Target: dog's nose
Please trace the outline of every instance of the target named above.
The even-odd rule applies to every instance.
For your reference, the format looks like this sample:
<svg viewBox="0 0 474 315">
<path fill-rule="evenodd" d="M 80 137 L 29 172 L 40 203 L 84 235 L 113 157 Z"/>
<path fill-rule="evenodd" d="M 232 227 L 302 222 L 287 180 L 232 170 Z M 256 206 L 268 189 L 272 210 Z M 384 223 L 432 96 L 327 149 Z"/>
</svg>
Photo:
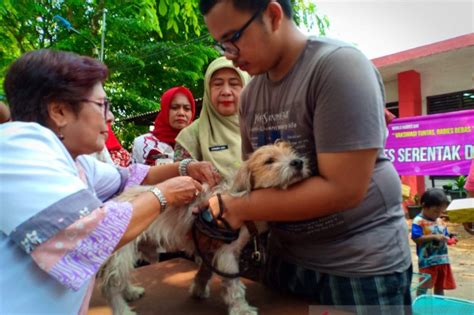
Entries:
<svg viewBox="0 0 474 315">
<path fill-rule="evenodd" d="M 290 162 L 290 166 L 291 166 L 297 169 L 297 170 L 301 170 L 303 167 L 303 160 L 299 159 L 295 159 Z"/>
</svg>

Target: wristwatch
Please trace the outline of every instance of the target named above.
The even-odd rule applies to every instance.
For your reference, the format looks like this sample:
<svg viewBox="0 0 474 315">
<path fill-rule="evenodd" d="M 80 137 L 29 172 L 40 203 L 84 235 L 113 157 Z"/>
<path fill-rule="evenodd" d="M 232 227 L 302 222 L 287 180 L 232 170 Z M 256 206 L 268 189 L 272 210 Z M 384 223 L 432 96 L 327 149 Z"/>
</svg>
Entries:
<svg viewBox="0 0 474 315">
<path fill-rule="evenodd" d="M 167 205 L 167 201 L 164 195 L 160 189 L 155 186 L 148 190 L 153 193 L 158 200 L 160 204 L 161 208 L 161 211 L 164 211 Z"/>
<path fill-rule="evenodd" d="M 185 159 L 181 161 L 180 161 L 179 165 L 178 170 L 180 176 L 188 176 L 187 168 L 188 166 L 191 162 L 195 162 L 195 160 L 193 159 L 187 158 L 189 159 Z"/>
</svg>

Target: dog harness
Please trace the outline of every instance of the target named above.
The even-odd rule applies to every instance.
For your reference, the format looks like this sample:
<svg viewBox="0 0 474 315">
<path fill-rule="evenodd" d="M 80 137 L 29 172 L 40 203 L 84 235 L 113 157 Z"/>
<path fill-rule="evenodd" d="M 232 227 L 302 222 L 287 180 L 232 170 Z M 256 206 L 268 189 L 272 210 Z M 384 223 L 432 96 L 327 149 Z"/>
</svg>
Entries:
<svg viewBox="0 0 474 315">
<path fill-rule="evenodd" d="M 248 262 L 247 257 L 240 256 L 239 265 L 239 272 L 235 273 L 229 273 L 218 270 L 212 263 L 212 260 L 208 259 L 209 255 L 205 255 L 199 244 L 198 238 L 198 234 L 206 236 L 210 241 L 215 240 L 221 241 L 228 244 L 238 239 L 240 231 L 232 229 L 229 223 L 222 217 L 224 206 L 221 195 L 218 192 L 217 196 L 219 205 L 219 215 L 214 219 L 209 209 L 207 209 L 198 214 L 193 223 L 192 230 L 192 235 L 197 254 L 199 255 L 205 265 L 211 269 L 215 273 L 226 278 L 236 278 L 241 276 L 243 272 L 248 269 Z M 245 221 L 244 223 L 249 232 L 253 242 L 253 250 L 250 256 L 250 262 L 259 267 L 264 264 L 264 252 L 258 236 L 258 231 L 254 222 L 250 221 Z"/>
</svg>

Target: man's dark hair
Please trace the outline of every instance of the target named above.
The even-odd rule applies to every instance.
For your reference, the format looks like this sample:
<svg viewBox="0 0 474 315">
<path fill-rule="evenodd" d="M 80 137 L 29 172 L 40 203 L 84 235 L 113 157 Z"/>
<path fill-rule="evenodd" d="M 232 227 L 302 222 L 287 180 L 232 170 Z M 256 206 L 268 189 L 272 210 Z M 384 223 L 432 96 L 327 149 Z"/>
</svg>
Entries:
<svg viewBox="0 0 474 315">
<path fill-rule="evenodd" d="M 236 9 L 243 11 L 255 12 L 259 9 L 267 6 L 270 0 L 200 0 L 199 7 L 202 15 L 206 15 L 214 6 L 217 3 L 221 1 L 231 1 Z M 281 6 L 283 10 L 285 15 L 291 20 L 293 13 L 291 0 L 276 0 Z"/>
<path fill-rule="evenodd" d="M 44 49 L 26 53 L 11 64 L 5 78 L 4 87 L 11 113 L 11 118 L 15 121 L 36 122 L 47 127 L 48 117 L 48 104 L 54 101 L 66 103 L 77 115 L 81 108 L 81 101 L 88 97 L 93 87 L 100 82 L 104 82 L 108 75 L 108 68 L 101 62 L 92 58 L 67 52 Z"/>
<path fill-rule="evenodd" d="M 422 196 L 420 201 L 422 206 L 428 208 L 432 207 L 447 206 L 449 205 L 449 201 L 444 191 L 438 188 L 431 188 L 424 192 Z"/>
</svg>

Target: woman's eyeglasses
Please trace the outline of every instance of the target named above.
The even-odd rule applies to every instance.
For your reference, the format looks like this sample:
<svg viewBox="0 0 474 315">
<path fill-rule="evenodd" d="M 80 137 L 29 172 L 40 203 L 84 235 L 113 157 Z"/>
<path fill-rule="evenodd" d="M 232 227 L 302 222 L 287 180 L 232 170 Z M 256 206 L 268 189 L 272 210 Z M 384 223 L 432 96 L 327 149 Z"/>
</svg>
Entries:
<svg viewBox="0 0 474 315">
<path fill-rule="evenodd" d="M 107 115 L 111 107 L 111 104 L 109 100 L 105 98 L 103 102 L 100 102 L 92 100 L 86 99 L 81 100 L 84 102 L 89 102 L 94 104 L 102 108 L 103 108 L 103 112 L 104 118 L 107 118 Z"/>
</svg>

